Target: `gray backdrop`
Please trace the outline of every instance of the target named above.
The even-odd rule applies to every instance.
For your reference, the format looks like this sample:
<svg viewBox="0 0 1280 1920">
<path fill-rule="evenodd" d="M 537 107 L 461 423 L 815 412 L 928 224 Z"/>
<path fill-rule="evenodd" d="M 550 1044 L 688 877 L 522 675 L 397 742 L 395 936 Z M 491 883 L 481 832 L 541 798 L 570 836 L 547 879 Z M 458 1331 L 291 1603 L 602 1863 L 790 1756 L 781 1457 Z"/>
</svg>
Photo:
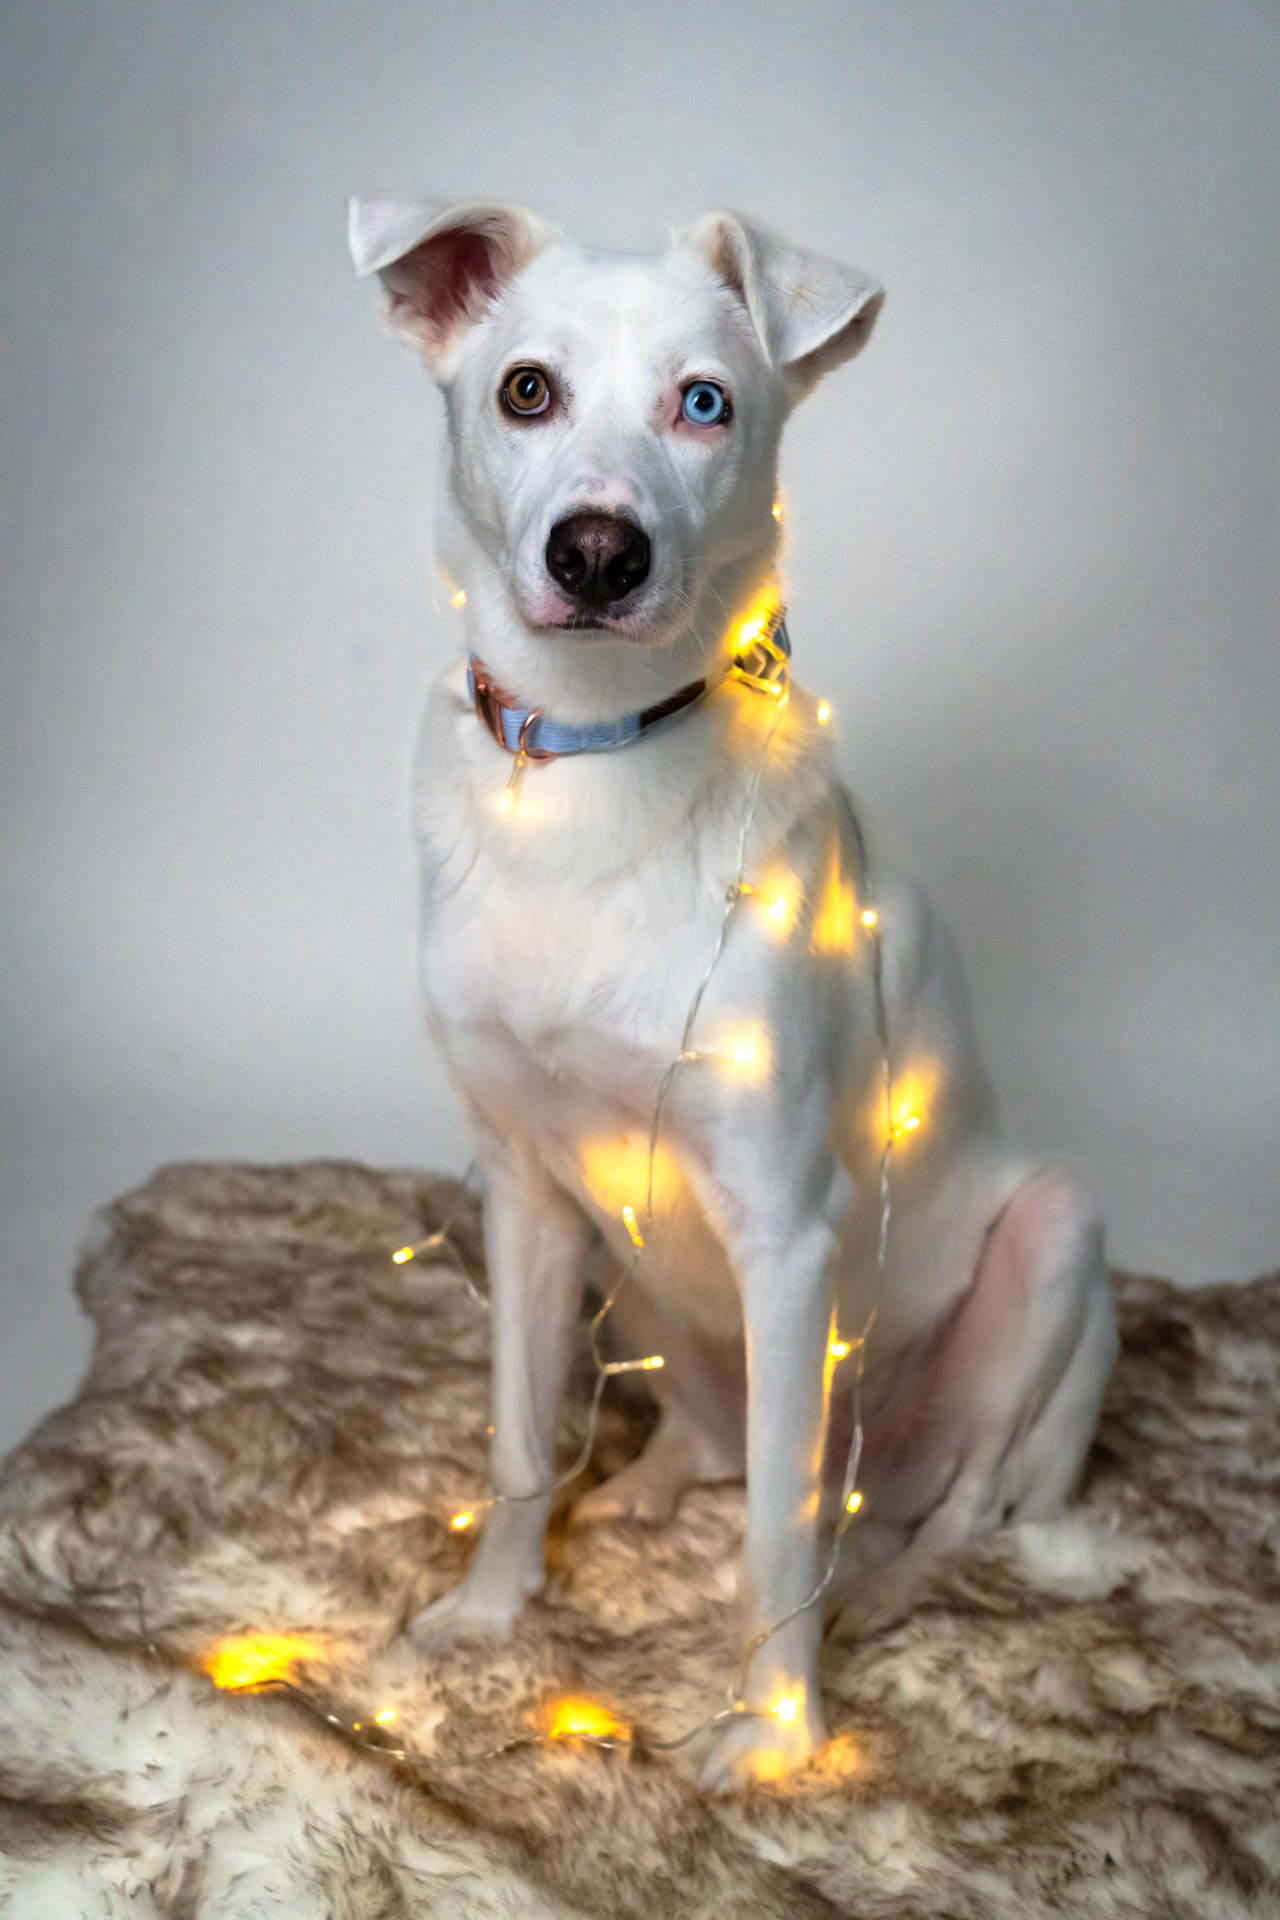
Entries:
<svg viewBox="0 0 1280 1920">
<path fill-rule="evenodd" d="M 590 244 L 649 247 L 706 208 L 729 204 L 881 273 L 891 294 L 870 352 L 806 403 L 787 443 L 792 628 L 801 675 L 833 700 L 848 777 L 901 832 L 958 930 L 999 1086 L 1027 1142 L 1065 1147 L 1095 1170 L 1109 1201 L 1116 1259 L 1193 1278 L 1247 1275 L 1279 1257 L 1275 630 L 1280 14 L 1268 0 L 790 5 L 660 0 L 643 8 L 216 0 L 9 0 L 3 10 L 5 675 L 3 697 L 3 1199 L 0 1444 L 72 1385 L 86 1340 L 68 1295 L 68 1259 L 90 1209 L 167 1158 L 333 1154 L 459 1167 L 467 1148 L 416 1010 L 403 768 L 421 686 L 459 639 L 429 563 L 427 525 L 442 423 L 430 382 L 376 325 L 373 292 L 349 277 L 342 200 L 357 186 L 519 196 Z"/>
</svg>

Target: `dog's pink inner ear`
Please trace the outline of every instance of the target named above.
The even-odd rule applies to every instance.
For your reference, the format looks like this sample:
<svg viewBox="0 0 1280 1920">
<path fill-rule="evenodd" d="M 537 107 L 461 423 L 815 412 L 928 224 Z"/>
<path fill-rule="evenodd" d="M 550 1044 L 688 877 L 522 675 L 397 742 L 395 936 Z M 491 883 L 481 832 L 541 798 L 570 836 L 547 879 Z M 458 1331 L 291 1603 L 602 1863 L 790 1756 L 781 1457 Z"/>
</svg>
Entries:
<svg viewBox="0 0 1280 1920">
<path fill-rule="evenodd" d="M 710 229 L 706 243 L 708 260 L 717 275 L 725 286 L 742 300 L 744 305 L 748 305 L 742 249 L 738 236 L 727 222 L 721 222 Z"/>
<path fill-rule="evenodd" d="M 434 235 L 382 273 L 389 300 L 390 317 L 397 330 L 415 337 L 428 352 L 441 353 L 456 331 L 477 321 L 499 293 L 501 282 L 496 266 L 493 238 L 473 229 L 455 228 Z"/>
</svg>

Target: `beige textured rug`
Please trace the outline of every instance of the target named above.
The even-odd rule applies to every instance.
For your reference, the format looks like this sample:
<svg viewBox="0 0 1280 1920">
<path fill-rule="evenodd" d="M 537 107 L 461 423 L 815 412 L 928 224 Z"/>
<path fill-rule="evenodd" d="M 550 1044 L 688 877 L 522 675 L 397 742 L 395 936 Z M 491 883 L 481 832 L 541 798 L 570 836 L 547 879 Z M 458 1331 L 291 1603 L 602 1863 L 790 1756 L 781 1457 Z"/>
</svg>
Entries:
<svg viewBox="0 0 1280 1920">
<path fill-rule="evenodd" d="M 295 1635 L 304 1644 L 293 1675 L 343 1716 L 421 1751 L 483 1750 L 512 1736 L 562 1694 L 585 1695 L 657 1734 L 676 1732 L 719 1704 L 733 1648 L 741 1489 L 699 1490 L 666 1529 L 557 1527 L 548 1595 L 506 1647 L 454 1656 L 426 1672 L 393 1638 L 404 1617 L 457 1578 L 471 1547 L 448 1523 L 482 1489 L 487 1325 L 448 1266 L 392 1265 L 387 1254 L 439 1216 L 449 1182 L 323 1161 L 299 1166 L 172 1166 L 110 1209 L 77 1283 L 98 1330 L 96 1359 L 76 1402 L 45 1420 L 0 1476 L 0 1912 L 9 1920 L 391 1919 L 395 1916 L 895 1916 L 1188 1916 L 1280 1916 L 1280 1449 L 1277 1445 L 1280 1279 L 1182 1294 L 1155 1280 L 1120 1280 L 1124 1345 L 1081 1501 L 1064 1520 L 995 1534 L 944 1565 L 907 1623 L 856 1644 L 828 1641 L 824 1685 L 837 1736 L 815 1769 L 738 1801 L 705 1801 L 691 1784 L 698 1748 L 668 1758 L 541 1745 L 465 1766 L 395 1761 L 359 1750 L 287 1696 L 218 1691 L 201 1668 L 222 1640 L 251 1632 Z M 596 1459 L 615 1466 L 640 1444 L 645 1413 L 610 1404 Z"/>
</svg>

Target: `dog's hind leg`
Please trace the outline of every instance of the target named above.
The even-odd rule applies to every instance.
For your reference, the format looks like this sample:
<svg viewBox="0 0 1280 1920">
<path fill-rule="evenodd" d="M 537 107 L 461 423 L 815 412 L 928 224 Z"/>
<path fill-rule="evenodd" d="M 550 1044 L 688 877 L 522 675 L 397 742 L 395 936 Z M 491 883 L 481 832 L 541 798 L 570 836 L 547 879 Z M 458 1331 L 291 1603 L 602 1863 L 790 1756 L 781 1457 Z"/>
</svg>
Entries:
<svg viewBox="0 0 1280 1920">
<path fill-rule="evenodd" d="M 745 1471 L 745 1361 L 740 1335 L 722 1343 L 664 1311 L 646 1291 L 634 1284 L 621 1292 L 609 1318 L 627 1354 L 662 1353 L 663 1368 L 645 1377 L 661 1409 L 660 1421 L 639 1456 L 576 1502 L 574 1521 L 588 1523 L 625 1517 L 657 1525 L 671 1519 L 684 1493 L 696 1484 L 742 1478 Z"/>
<path fill-rule="evenodd" d="M 1060 1509 L 1079 1477 L 1117 1347 L 1113 1307 L 1095 1202 L 1073 1174 L 1056 1168 L 1039 1171 L 1024 1182 L 990 1227 L 968 1293 L 904 1381 L 898 1401 L 891 1399 L 867 1425 L 866 1523 L 854 1523 L 833 1604 L 842 1632 L 875 1630 L 903 1616 L 939 1554 L 1000 1523 L 1050 1516 Z M 919 1510 L 920 1491 L 933 1484 L 941 1489 L 926 1511 Z"/>
</svg>

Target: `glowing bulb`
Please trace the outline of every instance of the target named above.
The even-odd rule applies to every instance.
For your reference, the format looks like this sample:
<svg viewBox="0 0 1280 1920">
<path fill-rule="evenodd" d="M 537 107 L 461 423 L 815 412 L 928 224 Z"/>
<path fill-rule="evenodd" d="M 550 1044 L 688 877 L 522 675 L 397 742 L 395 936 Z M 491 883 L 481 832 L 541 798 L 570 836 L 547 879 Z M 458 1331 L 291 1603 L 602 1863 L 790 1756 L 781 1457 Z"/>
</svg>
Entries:
<svg viewBox="0 0 1280 1920">
<path fill-rule="evenodd" d="M 853 949 L 856 903 L 853 889 L 844 882 L 837 859 L 833 863 L 825 886 L 819 900 L 812 931 L 812 945 L 815 951 L 827 953 L 847 953 Z"/>
<path fill-rule="evenodd" d="M 467 596 L 465 590 L 458 588 L 451 595 L 451 600 L 454 607 L 460 609 L 464 607 L 467 600 Z"/>
<path fill-rule="evenodd" d="M 644 1246 L 644 1239 L 638 1227 L 637 1220 L 634 1208 L 629 1204 L 622 1207 L 622 1217 L 634 1246 L 640 1251 Z"/>
<path fill-rule="evenodd" d="M 296 1661 L 314 1657 L 322 1651 L 316 1640 L 290 1635 L 250 1634 L 224 1639 L 212 1650 L 203 1663 L 205 1671 L 216 1686 L 225 1689 L 244 1689 L 287 1677 Z"/>
<path fill-rule="evenodd" d="M 748 646 L 760 637 L 764 630 L 766 623 L 766 618 L 763 614 L 744 622 L 738 631 L 737 640 L 740 647 Z"/>
<path fill-rule="evenodd" d="M 616 1736 L 626 1737 L 627 1729 L 611 1715 L 607 1709 L 597 1703 L 581 1697 L 569 1697 L 555 1703 L 550 1711 L 547 1730 L 552 1739 L 586 1736 L 601 1738 Z"/>
<path fill-rule="evenodd" d="M 916 1130 L 921 1124 L 919 1116 L 909 1115 L 894 1130 L 895 1137 L 904 1133 Z"/>
<path fill-rule="evenodd" d="M 640 1358 L 602 1363 L 600 1367 L 601 1372 L 610 1377 L 638 1371 L 661 1369 L 664 1365 L 664 1357 L 659 1354 Z"/>
<path fill-rule="evenodd" d="M 878 918 L 877 912 L 873 908 L 868 908 L 863 910 L 860 917 L 863 925 L 868 928 L 872 928 L 877 924 Z"/>
<path fill-rule="evenodd" d="M 780 892 L 766 895 L 763 889 L 745 880 L 735 883 L 728 891 L 729 901 L 752 896 L 761 896 L 767 915 L 779 926 L 785 925 L 793 910 L 793 900 L 786 892 Z"/>
<path fill-rule="evenodd" d="M 816 711 L 816 717 L 818 724 L 825 726 L 829 723 L 831 715 L 831 707 L 829 701 L 823 700 L 818 703 Z"/>
<path fill-rule="evenodd" d="M 785 1693 L 780 1695 L 774 1703 L 772 1711 L 780 1721 L 792 1722 L 796 1719 L 799 1708 L 799 1699 L 794 1693 Z"/>
<path fill-rule="evenodd" d="M 375 1721 L 379 1724 L 388 1725 L 396 1719 L 396 1710 L 391 1708 L 387 1708 L 378 1712 L 375 1716 Z"/>
<path fill-rule="evenodd" d="M 472 1511 L 461 1511 L 453 1516 L 450 1524 L 454 1531 L 463 1531 L 473 1523 L 475 1517 Z"/>
<path fill-rule="evenodd" d="M 509 815 L 514 809 L 527 763 L 527 755 L 522 746 L 517 752 L 508 783 L 498 798 L 497 805 L 500 812 Z"/>
<path fill-rule="evenodd" d="M 781 521 L 783 510 L 781 502 L 775 502 L 772 508 L 772 515 L 777 521 Z"/>
<path fill-rule="evenodd" d="M 414 1247 L 407 1246 L 399 1249 L 393 1253 L 392 1258 L 396 1264 L 403 1264 L 410 1260 L 414 1257 Z"/>
<path fill-rule="evenodd" d="M 851 1350 L 851 1345 L 849 1341 L 833 1337 L 829 1343 L 829 1353 L 837 1360 L 846 1357 Z"/>
<path fill-rule="evenodd" d="M 723 1056 L 727 1063 L 744 1074 L 756 1078 L 762 1077 L 768 1070 L 769 1062 L 768 1042 L 763 1033 L 755 1030 L 745 1030 L 732 1039 Z"/>
<path fill-rule="evenodd" d="M 849 1513 L 857 1513 L 863 1504 L 863 1493 L 856 1489 L 850 1493 L 846 1502 L 846 1508 Z"/>
</svg>

